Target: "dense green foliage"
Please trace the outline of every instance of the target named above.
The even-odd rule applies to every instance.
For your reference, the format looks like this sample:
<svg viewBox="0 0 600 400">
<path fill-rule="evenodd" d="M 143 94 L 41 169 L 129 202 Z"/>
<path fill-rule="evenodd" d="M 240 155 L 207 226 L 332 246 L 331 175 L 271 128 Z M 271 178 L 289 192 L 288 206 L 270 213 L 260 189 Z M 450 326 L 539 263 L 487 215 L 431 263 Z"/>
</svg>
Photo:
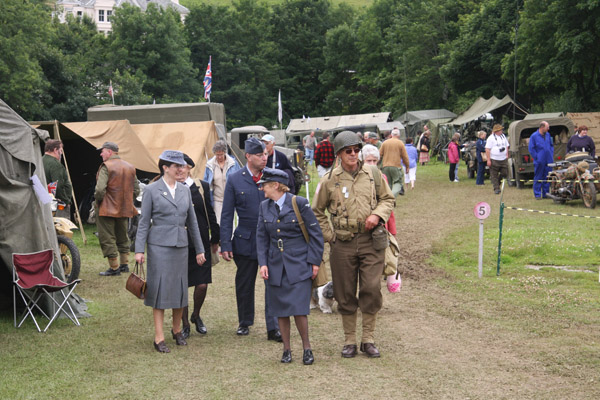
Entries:
<svg viewBox="0 0 600 400">
<path fill-rule="evenodd" d="M 116 105 L 203 101 L 202 79 L 209 59 L 212 55 L 213 85 L 211 101 L 225 103 L 230 127 L 258 123 L 269 127 L 277 123 L 277 91 L 282 90 L 284 122 L 297 117 L 390 111 L 395 117 L 407 110 L 446 108 L 459 113 L 479 96 L 510 95 L 530 111 L 595 111 L 600 104 L 600 5 L 597 1 L 553 0 L 376 0 L 364 7 L 351 7 L 344 2 L 325 0 L 304 0 L 209 2 L 188 0 L 191 11 L 184 24 L 175 11 L 150 5 L 146 12 L 127 5 L 116 10 L 112 17 L 113 33 L 107 36 L 97 33 L 93 20 L 69 17 L 65 24 L 52 19 L 50 8 L 41 0 L 3 0 L 0 5 L 0 96 L 26 119 L 84 120 L 86 107 L 111 101 L 107 88 L 112 80 Z"/>
</svg>

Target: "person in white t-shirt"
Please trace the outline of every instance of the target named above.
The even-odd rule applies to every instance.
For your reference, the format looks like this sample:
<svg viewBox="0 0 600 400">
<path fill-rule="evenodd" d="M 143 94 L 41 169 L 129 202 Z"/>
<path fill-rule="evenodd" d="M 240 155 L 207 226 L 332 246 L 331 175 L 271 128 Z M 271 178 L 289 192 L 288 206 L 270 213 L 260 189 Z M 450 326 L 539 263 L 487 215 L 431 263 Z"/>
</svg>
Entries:
<svg viewBox="0 0 600 400">
<path fill-rule="evenodd" d="M 487 138 L 485 149 L 486 147 L 487 164 L 490 169 L 490 177 L 494 190 L 495 194 L 500 194 L 500 180 L 508 177 L 508 165 L 509 143 L 507 138 L 504 134 L 502 125 L 498 124 L 494 124 L 491 135 Z"/>
</svg>

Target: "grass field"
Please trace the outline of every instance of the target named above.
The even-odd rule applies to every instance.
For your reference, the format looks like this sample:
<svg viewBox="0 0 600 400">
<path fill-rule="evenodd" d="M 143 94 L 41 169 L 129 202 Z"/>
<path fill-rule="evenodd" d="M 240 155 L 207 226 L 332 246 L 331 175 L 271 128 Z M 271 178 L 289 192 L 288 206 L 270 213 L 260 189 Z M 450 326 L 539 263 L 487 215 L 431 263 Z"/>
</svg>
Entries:
<svg viewBox="0 0 600 400">
<path fill-rule="evenodd" d="M 598 276 L 600 244 L 596 238 L 600 220 L 554 216 L 505 209 L 501 274 L 496 276 L 499 204 L 501 196 L 495 196 L 488 181 L 484 187 L 477 187 L 460 170 L 461 183 L 448 183 L 446 164 L 435 164 L 418 168 L 416 189 L 397 199 L 396 214 L 401 255 L 402 291 L 392 295 L 383 288 L 384 306 L 379 315 L 376 342 L 382 353 L 381 359 L 342 359 L 340 355 L 343 339 L 339 314 L 327 315 L 314 310 L 308 318 L 316 361 L 313 366 L 302 366 L 300 340 L 292 325 L 293 364 L 280 365 L 281 345 L 265 340 L 262 281 L 257 280 L 257 318 L 248 338 L 235 336 L 237 324 L 234 288 L 235 265 L 223 262 L 213 268 L 213 281 L 201 314 L 210 332 L 204 337 L 193 333 L 186 348 L 177 348 L 169 336 L 166 341 L 173 351 L 167 355 L 157 354 L 152 347 L 153 331 L 151 311 L 124 289 L 126 277 L 101 277 L 97 274 L 106 268 L 92 225 L 85 228 L 90 242 L 84 246 L 78 238 L 83 262 L 79 294 L 88 301 L 90 318 L 83 319 L 81 328 L 59 319 L 46 334 L 38 334 L 30 321 L 17 331 L 12 324 L 12 309 L 0 315 L 1 358 L 3 370 L 0 386 L 1 398 L 20 399 L 66 398 L 119 399 L 157 398 L 162 399 L 207 398 L 290 399 L 403 398 L 416 399 L 463 398 L 482 399 L 596 399 L 600 397 L 600 304 Z M 534 201 L 531 189 L 506 188 L 503 201 L 510 206 L 600 217 L 600 210 L 586 210 L 579 201 L 557 206 L 550 201 Z M 486 200 L 492 207 L 492 215 L 485 222 L 484 278 L 477 279 L 478 222 L 472 214 L 475 203 Z M 558 264 L 576 272 L 556 269 Z M 171 327 L 167 318 L 165 332 Z"/>
</svg>

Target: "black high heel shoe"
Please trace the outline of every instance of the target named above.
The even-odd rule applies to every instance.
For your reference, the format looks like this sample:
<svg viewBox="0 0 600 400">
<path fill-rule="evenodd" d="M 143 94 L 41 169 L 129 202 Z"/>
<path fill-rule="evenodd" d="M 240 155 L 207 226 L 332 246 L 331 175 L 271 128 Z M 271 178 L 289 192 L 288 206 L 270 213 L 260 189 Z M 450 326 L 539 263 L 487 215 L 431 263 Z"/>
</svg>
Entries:
<svg viewBox="0 0 600 400">
<path fill-rule="evenodd" d="M 207 334 L 207 329 L 200 316 L 196 317 L 192 315 L 190 318 L 190 322 L 194 323 L 196 327 L 196 331 L 199 333 L 203 335 Z"/>
<path fill-rule="evenodd" d="M 303 361 L 304 365 L 310 365 L 314 363 L 314 356 L 311 349 L 305 349 L 303 355 Z"/>
<path fill-rule="evenodd" d="M 281 360 L 281 363 L 291 363 L 292 359 L 291 352 L 291 350 L 284 350 Z"/>
</svg>

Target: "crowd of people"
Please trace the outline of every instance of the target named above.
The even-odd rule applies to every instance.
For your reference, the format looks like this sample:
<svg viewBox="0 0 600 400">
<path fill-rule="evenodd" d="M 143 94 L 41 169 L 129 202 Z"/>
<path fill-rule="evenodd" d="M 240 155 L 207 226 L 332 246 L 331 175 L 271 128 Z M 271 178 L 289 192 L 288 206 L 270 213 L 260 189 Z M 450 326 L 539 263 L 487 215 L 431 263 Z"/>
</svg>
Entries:
<svg viewBox="0 0 600 400">
<path fill-rule="evenodd" d="M 264 279 L 266 338 L 283 344 L 282 364 L 292 362 L 290 336 L 292 315 L 302 341 L 302 362 L 309 366 L 315 360 L 308 334 L 308 318 L 313 282 L 322 267 L 324 248 L 328 245 L 334 296 L 337 301 L 344 337 L 341 355 L 346 358 L 356 357 L 359 349 L 369 357 L 379 357 L 380 353 L 375 344 L 375 328 L 377 315 L 382 306 L 380 282 L 383 273 L 385 251 L 378 247 L 373 233 L 379 225 L 396 235 L 394 209 L 396 198 L 415 186 L 417 166 L 428 164 L 432 133 L 425 127 L 415 146 L 413 138 L 400 139 L 400 131 L 395 127 L 383 141 L 375 132 L 356 133 L 348 130 L 338 133 L 333 141 L 327 132 L 319 140 L 313 132 L 303 140 L 307 161 L 314 161 L 320 180 L 311 205 L 307 199 L 293 195 L 294 179 L 290 163 L 285 155 L 274 148 L 275 137 L 267 134 L 260 138 L 251 137 L 244 142 L 245 166 L 229 155 L 227 143 L 221 140 L 212 147 L 214 156 L 207 161 L 203 180 L 191 178 L 195 163 L 188 155 L 176 150 L 164 150 L 158 160 L 159 177 L 144 188 L 137 234 L 134 241 L 135 261 L 147 266 L 147 283 L 144 304 L 152 308 L 155 332 L 153 344 L 157 352 L 170 353 L 163 330 L 165 309 L 173 309 L 171 334 L 177 346 L 186 346 L 192 323 L 199 334 L 206 335 L 209 331 L 200 314 L 212 279 L 211 267 L 219 255 L 236 265 L 235 286 L 238 320 L 236 335 L 248 336 L 255 319 L 255 285 L 257 274 Z M 120 158 L 118 144 L 106 141 L 99 149 L 102 160 L 95 187 L 95 208 L 100 248 L 110 267 L 101 276 L 115 276 L 128 271 L 130 245 L 127 233 L 127 221 L 137 213 L 133 203 L 140 190 L 133 166 Z M 478 164 L 476 185 L 483 185 L 486 165 L 495 193 L 500 193 L 500 180 L 507 177 L 510 146 L 501 124 L 495 124 L 488 138 L 485 131 L 477 132 L 476 155 Z M 545 180 L 554 151 L 548 123 L 544 121 L 529 140 L 529 149 L 535 165 L 535 198 L 544 198 L 548 190 Z M 63 144 L 56 139 L 46 142 L 44 161 L 48 183 L 62 201 L 70 202 L 72 188 L 61 160 Z M 455 132 L 448 147 L 449 175 L 450 182 L 458 182 L 458 166 L 460 162 L 460 134 Z M 582 126 L 569 141 L 568 148 L 595 153 L 594 143 L 587 135 L 587 127 Z M 193 287 L 192 313 L 188 311 L 188 290 Z M 358 315 L 362 318 L 361 340 L 357 340 Z"/>
</svg>

